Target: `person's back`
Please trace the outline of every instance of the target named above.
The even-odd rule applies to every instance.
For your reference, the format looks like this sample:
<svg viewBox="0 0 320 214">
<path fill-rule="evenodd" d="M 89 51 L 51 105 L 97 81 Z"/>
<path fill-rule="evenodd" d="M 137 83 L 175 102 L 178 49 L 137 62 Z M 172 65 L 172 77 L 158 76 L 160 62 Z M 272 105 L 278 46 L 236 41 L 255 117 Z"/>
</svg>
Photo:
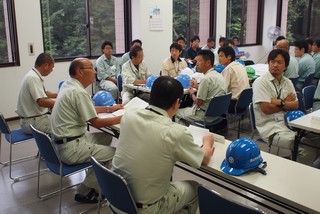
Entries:
<svg viewBox="0 0 320 214">
<path fill-rule="evenodd" d="M 154 81 L 151 91 L 149 105 L 146 109 L 131 110 L 127 111 L 121 120 L 121 132 L 117 148 L 116 153 L 113 159 L 113 170 L 123 176 L 129 184 L 129 188 L 139 209 L 139 213 L 176 213 L 188 206 L 190 213 L 195 213 L 197 209 L 197 182 L 193 181 L 180 181 L 170 182 L 174 166 L 176 161 L 182 161 L 196 168 L 200 167 L 201 164 L 208 164 L 212 155 L 213 135 L 210 134 L 203 137 L 203 144 L 202 148 L 193 142 L 193 138 L 186 128 L 176 123 L 172 122 L 172 118 L 179 108 L 183 91 L 183 87 L 178 81 L 171 77 L 165 76 L 161 76 Z"/>
</svg>

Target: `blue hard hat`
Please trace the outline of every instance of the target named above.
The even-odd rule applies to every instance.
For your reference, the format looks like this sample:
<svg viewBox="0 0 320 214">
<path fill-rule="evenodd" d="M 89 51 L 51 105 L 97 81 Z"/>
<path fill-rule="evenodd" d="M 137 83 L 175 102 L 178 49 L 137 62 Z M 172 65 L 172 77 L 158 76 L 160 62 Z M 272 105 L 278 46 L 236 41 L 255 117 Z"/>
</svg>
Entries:
<svg viewBox="0 0 320 214">
<path fill-rule="evenodd" d="M 95 106 L 111 106 L 116 103 L 115 102 L 115 101 L 113 97 L 109 92 L 105 91 L 100 91 L 96 93 L 93 97 L 94 98 L 92 98 L 95 104 Z"/>
<path fill-rule="evenodd" d="M 159 76 L 153 75 L 152 75 L 148 77 L 146 83 L 146 87 L 150 89 L 151 89 L 154 82 L 158 77 Z"/>
<path fill-rule="evenodd" d="M 191 79 L 189 75 L 185 74 L 179 74 L 179 76 L 177 78 L 178 81 L 182 84 L 183 88 L 190 88 L 190 83 Z"/>
<path fill-rule="evenodd" d="M 222 171 L 228 174 L 233 175 L 240 175 L 248 171 L 256 168 L 260 168 L 259 165 L 263 162 L 263 158 L 261 156 L 260 149 L 258 145 L 252 139 L 248 138 L 239 138 L 231 143 L 228 147 L 226 153 L 226 157 L 224 161 L 222 163 L 220 167 Z"/>
<path fill-rule="evenodd" d="M 285 114 L 285 118 L 284 118 L 286 126 L 290 129 L 294 131 L 299 130 L 296 128 L 294 128 L 289 125 L 289 122 L 301 117 L 305 115 L 302 111 L 298 110 L 289 110 L 291 111 L 287 111 Z"/>
<path fill-rule="evenodd" d="M 225 69 L 225 66 L 224 66 L 220 64 L 216 64 L 214 70 L 215 70 L 220 73 Z"/>
<path fill-rule="evenodd" d="M 238 59 L 234 61 L 241 63 L 239 64 L 245 65 L 245 63 L 242 59 Z"/>
<path fill-rule="evenodd" d="M 59 90 L 65 81 L 64 80 L 62 81 L 58 84 L 58 88 Z"/>
</svg>

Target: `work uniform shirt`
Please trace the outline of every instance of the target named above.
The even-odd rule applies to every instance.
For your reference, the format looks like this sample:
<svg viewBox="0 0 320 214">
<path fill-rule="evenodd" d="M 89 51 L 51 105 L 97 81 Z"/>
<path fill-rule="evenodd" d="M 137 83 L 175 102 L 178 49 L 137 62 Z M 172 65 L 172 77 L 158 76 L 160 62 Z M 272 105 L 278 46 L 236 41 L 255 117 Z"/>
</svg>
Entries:
<svg viewBox="0 0 320 214">
<path fill-rule="evenodd" d="M 287 77 L 288 78 L 296 78 L 300 75 L 298 74 L 299 70 L 299 66 L 298 62 L 296 58 L 290 55 L 290 59 L 289 64 L 286 71 L 284 72 L 283 76 Z"/>
<path fill-rule="evenodd" d="M 176 161 L 181 161 L 187 163 L 193 167 L 199 168 L 202 162 L 204 155 L 201 148 L 193 142 L 193 138 L 187 128 L 171 121 L 172 120 L 164 110 L 151 105 L 149 108 L 153 110 L 143 109 L 136 109 L 127 111 L 122 118 L 120 126 L 121 130 L 119 141 L 113 161 L 113 170 L 123 176 L 128 183 L 135 202 L 145 204 L 151 204 L 162 198 L 168 190 L 170 185 L 170 181 Z"/>
<path fill-rule="evenodd" d="M 304 82 L 308 75 L 314 73 L 315 71 L 315 63 L 314 59 L 309 55 L 311 54 L 306 53 L 298 60 L 299 68 L 299 79 L 297 79 L 301 82 Z"/>
<path fill-rule="evenodd" d="M 138 66 L 138 68 L 133 64 L 131 60 L 127 61 L 122 67 L 122 74 L 123 84 L 134 84 L 132 83 L 136 80 L 146 80 L 148 77 L 147 67 L 145 63 L 143 62 L 141 62 Z M 132 89 L 130 89 L 125 86 L 123 88 L 123 92 L 130 91 L 134 90 Z"/>
<path fill-rule="evenodd" d="M 162 62 L 162 76 L 164 76 L 177 77 L 183 69 L 188 67 L 188 66 L 185 60 L 181 60 L 179 57 L 177 61 L 175 61 L 171 56 L 167 58 Z"/>
<path fill-rule="evenodd" d="M 81 135 L 85 133 L 87 128 L 87 121 L 98 116 L 89 94 L 78 80 L 72 78 L 64 83 L 59 92 L 56 102 L 52 111 L 52 118 L 51 122 L 52 132 L 55 139 L 59 139 L 67 137 L 72 137 Z"/>
<path fill-rule="evenodd" d="M 120 73 L 120 66 L 118 60 L 115 56 L 111 56 L 110 60 L 109 58 L 108 60 L 104 54 L 97 59 L 96 64 L 97 72 L 97 76 L 99 80 L 104 80 L 108 77 L 113 77 L 111 78 L 117 79 L 117 78 Z"/>
<path fill-rule="evenodd" d="M 320 109 L 320 82 L 319 80 L 314 96 L 314 100 L 312 110 L 315 111 Z"/>
<path fill-rule="evenodd" d="M 129 53 L 131 52 L 126 52 L 128 53 L 123 54 L 121 60 L 121 66 L 123 66 L 126 62 L 130 60 L 130 54 Z"/>
<path fill-rule="evenodd" d="M 314 77 L 319 79 L 320 77 L 320 52 L 316 53 L 313 55 L 313 58 L 315 62 L 315 70 Z"/>
<path fill-rule="evenodd" d="M 241 64 L 239 62 L 233 61 L 222 71 L 222 75 L 224 78 L 226 82 L 227 87 L 227 91 L 232 93 L 232 99 L 238 99 L 242 91 L 246 88 L 250 87 L 249 82 L 249 81 L 245 67 Z"/>
<path fill-rule="evenodd" d="M 187 50 L 188 59 L 189 58 L 193 60 L 198 54 L 198 52 L 202 49 L 198 48 L 195 50 L 191 47 L 190 46 Z"/>
<path fill-rule="evenodd" d="M 48 97 L 45 90 L 43 83 L 43 79 L 41 75 L 37 69 L 34 68 L 28 72 L 24 77 L 21 84 L 20 91 L 18 97 L 17 110 L 17 114 L 21 117 L 31 117 L 43 115 L 47 113 L 49 109 L 45 107 L 41 107 L 37 104 L 37 100 L 41 98 L 46 98 Z"/>
<path fill-rule="evenodd" d="M 270 103 L 272 98 L 284 99 L 291 93 L 296 94 L 292 81 L 285 77 L 282 77 L 280 84 L 278 82 L 272 75 L 269 71 L 267 73 L 256 79 L 253 84 L 253 95 L 254 111 L 256 122 L 256 126 L 262 138 L 266 139 L 273 134 L 277 132 L 286 131 L 291 132 L 287 127 L 284 122 L 284 111 L 270 114 L 266 114 L 262 112 L 258 103 L 263 102 Z"/>
</svg>

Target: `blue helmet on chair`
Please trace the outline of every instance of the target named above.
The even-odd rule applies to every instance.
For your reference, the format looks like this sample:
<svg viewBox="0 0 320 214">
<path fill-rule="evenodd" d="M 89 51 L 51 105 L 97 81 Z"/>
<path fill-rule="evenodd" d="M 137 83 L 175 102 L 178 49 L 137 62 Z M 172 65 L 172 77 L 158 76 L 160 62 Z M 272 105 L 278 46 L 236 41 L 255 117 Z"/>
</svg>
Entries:
<svg viewBox="0 0 320 214">
<path fill-rule="evenodd" d="M 294 131 L 299 130 L 296 128 L 294 128 L 289 125 L 289 122 L 299 118 L 305 115 L 302 111 L 298 110 L 290 110 L 292 111 L 287 111 L 285 114 L 285 118 L 284 118 L 286 126 L 290 129 Z"/>
<path fill-rule="evenodd" d="M 178 81 L 182 84 L 183 88 L 190 88 L 190 83 L 191 79 L 189 75 L 185 74 L 179 74 L 179 76 L 177 78 Z"/>
<path fill-rule="evenodd" d="M 111 106 L 116 103 L 115 102 L 115 101 L 113 97 L 109 92 L 105 91 L 101 91 L 97 92 L 93 97 L 93 100 L 95 104 L 95 106 Z"/>
<path fill-rule="evenodd" d="M 215 70 L 220 73 L 225 69 L 225 66 L 224 66 L 220 64 L 216 64 L 214 70 Z"/>
<path fill-rule="evenodd" d="M 239 138 L 231 143 L 228 147 L 226 153 L 226 157 L 225 159 L 220 166 L 221 170 L 227 174 L 234 175 L 240 175 L 248 171 L 255 169 L 262 169 L 259 165 L 263 162 L 263 158 L 261 156 L 260 149 L 259 147 L 252 139 L 248 138 Z M 266 166 L 264 165 L 263 169 Z"/>
<path fill-rule="evenodd" d="M 159 76 L 153 75 L 152 75 L 148 77 L 146 83 L 146 87 L 150 89 L 151 89 L 154 82 L 158 77 Z"/>
</svg>

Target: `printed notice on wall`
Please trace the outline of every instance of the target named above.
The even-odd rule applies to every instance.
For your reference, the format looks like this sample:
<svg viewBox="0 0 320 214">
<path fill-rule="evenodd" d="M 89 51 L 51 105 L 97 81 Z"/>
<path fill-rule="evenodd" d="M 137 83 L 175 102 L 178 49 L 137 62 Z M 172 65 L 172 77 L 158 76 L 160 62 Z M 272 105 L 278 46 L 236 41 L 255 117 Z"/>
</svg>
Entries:
<svg viewBox="0 0 320 214">
<path fill-rule="evenodd" d="M 149 24 L 149 30 L 152 31 L 162 31 L 163 29 L 163 17 L 161 13 L 161 11 L 159 7 L 153 7 L 150 9 Z"/>
</svg>

